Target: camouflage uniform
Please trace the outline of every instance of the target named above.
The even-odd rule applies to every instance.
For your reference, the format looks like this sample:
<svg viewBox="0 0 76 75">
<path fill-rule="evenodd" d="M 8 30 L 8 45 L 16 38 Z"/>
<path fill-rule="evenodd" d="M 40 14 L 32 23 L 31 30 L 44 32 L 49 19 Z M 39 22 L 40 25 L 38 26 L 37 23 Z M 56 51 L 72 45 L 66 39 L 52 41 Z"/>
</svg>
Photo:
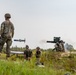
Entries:
<svg viewBox="0 0 76 75">
<path fill-rule="evenodd" d="M 58 52 L 65 52 L 64 45 L 64 44 L 61 40 L 60 44 L 58 41 L 55 45 L 55 48 L 52 50 L 56 50 Z"/>
<path fill-rule="evenodd" d="M 37 47 L 36 50 L 36 65 L 40 65 L 40 61 L 41 53 L 40 47 Z"/>
<path fill-rule="evenodd" d="M 57 42 L 55 45 L 55 48 L 52 50 L 56 50 L 58 52 L 62 51 L 61 50 L 60 43 Z"/>
<path fill-rule="evenodd" d="M 6 21 L 2 22 L 1 27 L 1 35 L 0 48 L 0 52 L 2 52 L 3 47 L 6 42 L 6 53 L 8 58 L 10 55 L 10 47 L 12 43 L 12 38 L 14 34 L 14 27 L 12 23 L 9 19 L 11 18 L 11 15 L 7 13 L 6 15 L 5 13 L 5 20 Z"/>
<path fill-rule="evenodd" d="M 64 42 L 62 41 L 60 42 L 61 52 L 65 52 L 64 46 Z"/>
<path fill-rule="evenodd" d="M 30 60 L 32 56 L 32 51 L 30 50 L 28 45 L 26 45 L 26 50 L 24 50 L 24 57 L 25 59 L 30 61 Z"/>
</svg>

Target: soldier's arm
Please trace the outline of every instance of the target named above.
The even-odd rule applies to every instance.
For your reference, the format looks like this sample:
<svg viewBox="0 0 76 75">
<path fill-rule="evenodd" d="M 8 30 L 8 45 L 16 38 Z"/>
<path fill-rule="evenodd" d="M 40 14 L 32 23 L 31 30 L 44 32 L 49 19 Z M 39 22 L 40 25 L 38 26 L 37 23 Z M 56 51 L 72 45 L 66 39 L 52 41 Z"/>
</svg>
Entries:
<svg viewBox="0 0 76 75">
<path fill-rule="evenodd" d="M 12 38 L 14 35 L 14 25 L 12 23 Z"/>
<path fill-rule="evenodd" d="M 33 52 L 31 50 L 31 58 L 33 56 Z"/>
<path fill-rule="evenodd" d="M 40 51 L 40 57 L 42 55 L 42 51 Z"/>
<path fill-rule="evenodd" d="M 4 21 L 1 25 L 1 30 L 0 34 L 2 35 L 3 34 L 4 26 Z"/>
<path fill-rule="evenodd" d="M 26 60 L 26 51 L 24 51 L 24 57 Z"/>
</svg>

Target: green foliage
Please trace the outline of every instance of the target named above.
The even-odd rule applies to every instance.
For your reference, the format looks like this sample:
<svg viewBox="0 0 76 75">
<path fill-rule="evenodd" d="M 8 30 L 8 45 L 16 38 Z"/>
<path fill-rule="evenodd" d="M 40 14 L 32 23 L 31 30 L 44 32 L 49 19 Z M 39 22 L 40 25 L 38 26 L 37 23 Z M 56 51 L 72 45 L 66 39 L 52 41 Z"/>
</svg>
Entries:
<svg viewBox="0 0 76 75">
<path fill-rule="evenodd" d="M 30 62 L 28 61 L 23 61 L 25 62 L 17 61 L 19 62 L 15 61 L 11 61 L 3 60 L 5 61 L 0 61 L 0 75 L 60 75 L 58 74 L 64 75 L 65 72 L 60 71 L 56 71 L 52 69 L 47 67 L 43 68 L 38 67 L 33 64 L 31 60 Z"/>
<path fill-rule="evenodd" d="M 76 55 L 72 55 L 72 53 L 69 57 L 65 57 L 61 58 L 61 53 L 59 52 L 52 52 L 51 50 L 47 51 L 42 51 L 41 62 L 42 63 L 44 63 L 45 67 L 39 67 L 35 65 L 36 59 L 35 54 L 35 50 L 33 50 L 33 54 L 34 54 L 32 57 L 31 61 L 27 61 L 22 57 L 24 56 L 19 55 L 18 57 L 15 55 L 11 56 L 10 58 L 6 60 L 5 57 L 6 59 L 6 55 L 4 54 L 3 53 L 0 57 L 0 75 L 64 75 L 64 74 L 69 72 L 70 73 L 73 75 L 76 75 Z"/>
<path fill-rule="evenodd" d="M 50 65 L 53 69 L 58 70 L 68 71 L 74 73 L 76 72 L 76 55 L 72 54 L 70 54 L 69 58 L 68 56 L 66 57 L 61 58 L 61 53 L 59 52 L 52 52 L 50 51 L 45 53 L 47 54 L 43 57 L 47 59 L 48 60 L 45 60 L 47 66 L 50 67 Z M 60 73 L 60 72 L 59 71 L 59 73 Z"/>
</svg>

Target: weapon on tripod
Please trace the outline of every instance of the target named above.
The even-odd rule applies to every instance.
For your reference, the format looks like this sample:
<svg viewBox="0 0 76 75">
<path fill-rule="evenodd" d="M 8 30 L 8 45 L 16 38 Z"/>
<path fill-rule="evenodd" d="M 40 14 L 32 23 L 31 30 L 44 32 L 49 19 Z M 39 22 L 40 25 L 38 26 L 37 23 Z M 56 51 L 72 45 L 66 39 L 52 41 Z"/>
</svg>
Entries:
<svg viewBox="0 0 76 75">
<path fill-rule="evenodd" d="M 62 40 L 60 40 L 60 37 L 54 37 L 53 41 L 47 41 L 47 43 L 55 43 L 55 48 L 53 50 L 59 51 L 63 51 L 63 53 L 65 49 L 64 48 L 64 43 L 66 43 Z"/>
<path fill-rule="evenodd" d="M 60 37 L 54 37 L 53 41 L 47 41 L 47 43 L 58 43 L 56 42 L 61 43 L 61 42 L 66 43 L 62 40 L 60 40 Z"/>
</svg>

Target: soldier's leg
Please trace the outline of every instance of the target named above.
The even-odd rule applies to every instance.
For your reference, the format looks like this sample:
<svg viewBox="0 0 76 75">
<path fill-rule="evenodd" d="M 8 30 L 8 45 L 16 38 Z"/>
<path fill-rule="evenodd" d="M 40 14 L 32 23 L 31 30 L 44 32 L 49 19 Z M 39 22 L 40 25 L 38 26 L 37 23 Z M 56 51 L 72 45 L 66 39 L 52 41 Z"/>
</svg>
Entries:
<svg viewBox="0 0 76 75">
<path fill-rule="evenodd" d="M 4 45 L 0 44 L 0 54 L 2 52 L 3 46 Z"/>
<path fill-rule="evenodd" d="M 6 57 L 10 57 L 10 47 L 12 43 L 12 40 L 10 39 L 9 38 L 6 42 L 6 55 L 7 53 Z"/>
<path fill-rule="evenodd" d="M 6 41 L 5 37 L 4 39 L 3 37 L 0 42 L 0 53 L 1 53 L 4 45 Z"/>
<path fill-rule="evenodd" d="M 40 58 L 36 58 L 36 65 L 40 65 Z"/>
</svg>

